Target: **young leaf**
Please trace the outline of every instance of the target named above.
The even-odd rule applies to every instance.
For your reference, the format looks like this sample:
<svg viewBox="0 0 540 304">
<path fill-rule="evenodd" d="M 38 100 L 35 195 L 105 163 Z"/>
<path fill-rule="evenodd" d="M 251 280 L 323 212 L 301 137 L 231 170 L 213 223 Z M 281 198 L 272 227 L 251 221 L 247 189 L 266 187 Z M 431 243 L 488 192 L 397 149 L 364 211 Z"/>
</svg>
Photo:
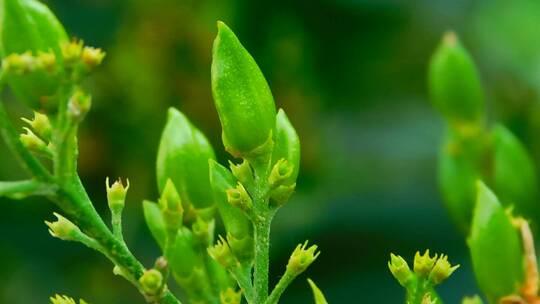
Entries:
<svg viewBox="0 0 540 304">
<path fill-rule="evenodd" d="M 494 193 L 479 181 L 477 185 L 478 190 L 476 207 L 474 213 L 470 236 L 468 240 L 474 272 L 480 288 L 492 303 L 498 302 L 500 298 L 514 293 L 520 285 L 524 278 L 523 255 L 520 238 L 517 230 L 512 223 L 512 218 L 502 207 Z"/>
<path fill-rule="evenodd" d="M 218 33 L 213 45 L 212 78 L 212 88 L 215 105 L 219 115 L 223 131 L 222 136 L 225 148 L 234 156 L 244 155 L 265 144 L 268 140 L 272 131 L 275 127 L 275 121 L 276 111 L 274 101 L 269 87 L 263 75 L 255 61 L 243 46 L 229 27 L 222 22 L 218 22 Z"/>
<path fill-rule="evenodd" d="M 210 187 L 210 183 L 208 173 L 208 159 L 215 159 L 214 153 L 212 148 L 205 136 L 194 126 L 189 121 L 186 116 L 174 108 L 170 108 L 168 112 L 168 119 L 162 134 L 158 152 L 157 163 L 157 176 L 159 189 L 162 191 L 168 178 L 172 180 L 180 194 L 185 210 L 190 210 L 190 206 L 199 209 L 210 207 L 213 203 L 212 193 L 209 191 Z"/>
<path fill-rule="evenodd" d="M 60 48 L 62 43 L 67 43 L 68 38 L 64 28 L 47 6 L 36 0 L 5 0 L 0 3 L 0 46 L 2 57 L 8 56 L 13 53 L 23 53 L 27 51 L 32 51 L 36 56 L 40 52 L 47 52 L 52 51 L 56 60 L 61 62 L 62 57 Z M 37 108 L 44 101 L 44 97 L 51 95 L 54 93 L 59 84 L 59 80 L 44 71 L 35 71 L 28 75 L 9 75 L 8 82 L 17 97 L 33 108 Z"/>
<path fill-rule="evenodd" d="M 483 117 L 484 108 L 483 93 L 477 70 L 471 57 L 459 41 L 454 32 L 446 33 L 440 45 L 435 52 L 431 60 L 429 67 L 429 86 L 431 99 L 435 106 L 444 116 L 453 121 L 464 121 L 473 122 L 478 120 Z"/>
<path fill-rule="evenodd" d="M 308 278 L 307 280 L 312 290 L 315 302 L 315 304 L 328 304 L 327 300 L 325 298 L 323 293 L 322 292 L 311 279 Z"/>
<path fill-rule="evenodd" d="M 293 184 L 296 180 L 298 175 L 300 163 L 300 142 L 296 131 L 289 120 L 283 109 L 280 109 L 276 117 L 276 133 L 274 137 L 275 144 L 274 145 L 274 149 L 272 157 L 272 163 L 274 164 L 281 159 L 287 160 L 292 167 L 293 172 L 284 184 L 288 185 Z"/>
<path fill-rule="evenodd" d="M 143 201 L 143 208 L 145 220 L 147 224 L 152 235 L 160 247 L 162 251 L 165 250 L 166 241 L 167 237 L 167 233 L 165 223 L 160 207 L 156 203 L 148 201 Z"/>
<path fill-rule="evenodd" d="M 524 147 L 512 133 L 502 125 L 496 125 L 493 130 L 493 178 L 494 188 L 501 201 L 514 204 L 516 214 L 529 218 L 534 218 L 537 225 L 540 212 L 538 205 L 537 177 L 535 171 L 533 162 Z"/>
</svg>

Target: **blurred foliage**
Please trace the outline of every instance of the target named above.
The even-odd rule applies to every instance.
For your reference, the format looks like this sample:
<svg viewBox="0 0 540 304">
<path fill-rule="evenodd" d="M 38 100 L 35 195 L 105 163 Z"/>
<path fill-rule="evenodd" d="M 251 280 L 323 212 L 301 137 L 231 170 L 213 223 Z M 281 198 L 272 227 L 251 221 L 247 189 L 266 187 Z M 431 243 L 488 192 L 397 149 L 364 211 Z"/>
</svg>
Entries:
<svg viewBox="0 0 540 304">
<path fill-rule="evenodd" d="M 465 243 L 452 226 L 441 203 L 435 180 L 435 161 L 442 132 L 442 123 L 427 101 L 426 70 L 429 57 L 445 29 L 455 29 L 479 65 L 492 117 L 502 120 L 525 142 L 535 156 L 537 164 L 540 159 L 540 109 L 538 101 L 540 86 L 540 40 L 536 24 L 540 16 L 540 4 L 533 0 L 459 1 L 334 0 L 295 1 L 201 0 L 70 0 L 49 0 L 49 4 L 71 34 L 108 51 L 104 65 L 87 85 L 94 94 L 94 106 L 81 130 L 80 173 L 99 210 L 106 212 L 104 177 L 129 177 L 132 184 L 125 213 L 126 241 L 148 266 L 158 251 L 143 223 L 141 199 L 158 196 L 154 170 L 159 135 L 165 122 L 167 106 L 177 106 L 212 140 L 220 159 L 224 159 L 218 118 L 211 101 L 210 76 L 211 44 L 216 31 L 215 20 L 224 20 L 231 26 L 260 65 L 269 82 L 278 105 L 286 109 L 302 140 L 302 163 L 297 194 L 277 216 L 272 235 L 273 278 L 276 282 L 297 239 L 312 238 L 323 251 L 310 275 L 324 291 L 330 303 L 345 303 L 354 297 L 363 303 L 397 303 L 402 297 L 401 291 L 385 267 L 389 252 L 411 252 L 424 248 L 445 252 L 463 267 L 439 291 L 451 303 L 476 290 Z M 42 220 L 51 218 L 52 205 L 32 200 L 17 202 L 2 200 L 0 258 L 4 263 L 1 272 L 0 303 L 40 303 L 56 292 L 82 297 L 93 303 L 141 303 L 139 296 L 129 285 L 112 275 L 111 266 L 101 256 L 76 244 L 61 242 L 50 237 Z M 0 142 L 0 180 L 24 176 Z M 284 296 L 282 303 L 296 303 L 310 295 L 304 280 L 298 280 Z M 9 102 L 12 113 L 29 113 L 17 103 Z"/>
</svg>

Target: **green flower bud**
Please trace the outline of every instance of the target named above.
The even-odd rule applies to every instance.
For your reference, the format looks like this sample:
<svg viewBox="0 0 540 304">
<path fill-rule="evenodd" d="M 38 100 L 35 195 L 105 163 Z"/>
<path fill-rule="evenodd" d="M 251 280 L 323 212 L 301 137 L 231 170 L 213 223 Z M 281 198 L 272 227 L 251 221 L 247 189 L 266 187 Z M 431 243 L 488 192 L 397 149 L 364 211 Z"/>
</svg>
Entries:
<svg viewBox="0 0 540 304">
<path fill-rule="evenodd" d="M 292 172 L 288 178 L 284 182 L 284 184 L 291 184 L 295 182 L 298 175 L 300 164 L 300 142 L 297 134 L 294 128 L 282 108 L 280 109 L 276 117 L 276 132 L 274 138 L 275 143 L 272 158 L 272 163 L 274 164 L 281 159 L 285 159 L 292 168 Z"/>
<path fill-rule="evenodd" d="M 185 210 L 189 210 L 190 205 L 197 209 L 207 208 L 213 205 L 213 197 L 210 188 L 210 182 L 208 172 L 208 159 L 215 159 L 214 153 L 212 148 L 205 136 L 194 126 L 189 121 L 183 114 L 174 108 L 170 108 L 168 112 L 168 119 L 162 134 L 158 152 L 157 163 L 157 173 L 158 185 L 160 189 L 164 188 L 166 181 L 170 178 L 179 192 L 183 202 Z"/>
<path fill-rule="evenodd" d="M 80 62 L 83 50 L 84 44 L 85 43 L 81 40 L 74 39 L 69 42 L 63 43 L 61 46 L 61 50 L 64 62 L 65 68 L 72 68 L 79 64 Z"/>
<path fill-rule="evenodd" d="M 413 278 L 413 274 L 409 267 L 407 263 L 401 256 L 397 255 L 391 254 L 391 258 L 388 264 L 389 269 L 392 274 L 397 280 L 401 286 L 406 287 Z"/>
<path fill-rule="evenodd" d="M 280 159 L 274 165 L 268 178 L 268 181 L 271 188 L 274 188 L 280 185 L 286 181 L 292 176 L 294 168 L 286 159 Z"/>
<path fill-rule="evenodd" d="M 167 232 L 164 218 L 159 205 L 153 202 L 147 201 L 143 201 L 143 205 L 144 217 L 147 225 L 152 235 L 160 247 L 163 252 L 165 249 L 167 236 Z"/>
<path fill-rule="evenodd" d="M 24 122 L 28 124 L 40 137 L 47 141 L 50 141 L 52 136 L 52 129 L 53 131 L 52 125 L 47 115 L 34 111 L 34 116 L 33 120 L 25 119 L 27 118 L 21 118 Z"/>
<path fill-rule="evenodd" d="M 160 199 L 159 198 L 159 203 L 167 230 L 172 234 L 175 234 L 182 224 L 183 212 L 184 212 L 181 201 L 180 197 L 174 185 L 169 178 L 166 183 Z"/>
<path fill-rule="evenodd" d="M 534 219 L 534 223 L 538 225 L 540 210 L 538 206 L 538 190 L 537 186 L 538 182 L 533 162 L 526 150 L 516 137 L 507 129 L 501 125 L 496 125 L 493 130 L 493 174 L 492 178 L 494 191 L 496 192 L 503 204 L 509 203 L 513 204 L 516 214 L 522 216 Z"/>
<path fill-rule="evenodd" d="M 212 186 L 213 196 L 227 233 L 236 239 L 243 239 L 252 235 L 252 226 L 249 220 L 243 212 L 229 203 L 227 196 L 227 190 L 233 188 L 236 183 L 234 176 L 224 167 L 213 160 L 209 160 L 210 181 Z"/>
<path fill-rule="evenodd" d="M 299 244 L 295 249 L 291 255 L 288 262 L 287 267 L 287 271 L 294 275 L 298 275 L 305 271 L 312 263 L 316 260 L 320 253 L 320 251 L 317 251 L 317 245 L 313 245 L 308 248 L 308 240 L 303 244 Z"/>
<path fill-rule="evenodd" d="M 440 283 L 448 278 L 460 265 L 451 266 L 451 265 L 448 261 L 448 256 L 442 254 L 437 260 L 431 271 L 429 275 L 429 281 L 436 285 L 440 284 Z"/>
<path fill-rule="evenodd" d="M 82 61 L 86 69 L 89 71 L 101 64 L 106 54 L 107 53 L 103 52 L 100 48 L 96 48 L 87 46 L 83 48 L 81 56 Z"/>
<path fill-rule="evenodd" d="M 215 227 L 215 221 L 214 219 L 207 221 L 200 217 L 197 217 L 195 221 L 192 226 L 192 231 L 195 236 L 200 244 L 204 247 L 209 246 L 213 240 L 214 233 Z"/>
<path fill-rule="evenodd" d="M 427 249 L 424 254 L 425 255 L 419 255 L 421 254 L 417 251 L 414 258 L 414 272 L 420 276 L 420 277 L 424 277 L 427 278 L 431 271 L 437 260 L 437 255 L 433 256 L 435 257 L 430 257 L 429 253 L 429 249 Z"/>
<path fill-rule="evenodd" d="M 36 152 L 41 152 L 49 154 L 50 152 L 47 145 L 43 140 L 33 133 L 30 129 L 25 127 L 24 129 L 26 133 L 27 134 L 21 134 L 20 136 L 20 140 L 25 147 L 30 150 Z"/>
<path fill-rule="evenodd" d="M 218 22 L 218 33 L 213 45 L 212 78 L 212 90 L 215 103 L 222 126 L 222 137 L 224 145 L 227 151 L 236 157 L 245 156 L 251 153 L 259 153 L 267 143 L 275 126 L 276 109 L 270 89 L 262 73 L 253 58 L 242 45 L 230 28 L 222 22 Z"/>
<path fill-rule="evenodd" d="M 0 29 L 0 47 L 2 55 L 6 56 L 13 53 L 22 53 L 28 51 L 34 52 L 36 55 L 40 51 L 47 52 L 52 51 L 56 58 L 61 58 L 60 45 L 68 41 L 67 35 L 63 27 L 48 7 L 36 0 L 6 0 L 1 2 Z M 46 97 L 54 94 L 59 84 L 58 78 L 43 71 L 37 71 L 29 75 L 21 76 L 11 75 L 6 79 L 16 96 L 32 108 L 36 108 L 41 104 L 46 103 Z"/>
<path fill-rule="evenodd" d="M 147 295 L 154 296 L 159 294 L 164 284 L 164 280 L 163 276 L 161 272 L 155 269 L 151 269 L 145 271 L 141 277 L 139 278 L 139 282 L 143 291 Z"/>
<path fill-rule="evenodd" d="M 474 272 L 479 286 L 491 302 L 495 303 L 502 297 L 516 292 L 524 278 L 523 253 L 519 233 L 512 223 L 512 219 L 503 208 L 496 197 L 480 180 L 477 185 L 478 189 L 477 203 L 474 213 L 470 236 L 468 240 Z"/>
<path fill-rule="evenodd" d="M 72 298 L 64 295 L 60 295 L 56 294 L 55 296 L 50 298 L 51 304 L 76 304 L 76 301 Z M 88 304 L 82 299 L 80 299 L 79 302 L 81 304 Z"/>
<path fill-rule="evenodd" d="M 229 269 L 237 265 L 237 261 L 235 257 L 231 251 L 229 246 L 227 242 L 223 237 L 219 236 L 219 238 L 216 244 L 212 246 L 208 247 L 207 251 L 210 256 L 216 261 L 224 267 L 224 268 Z"/>
<path fill-rule="evenodd" d="M 17 54 L 15 53 L 11 54 L 2 60 L 2 65 L 5 71 L 9 74 L 9 73 L 17 75 L 24 75 L 32 72 L 38 68 L 38 63 L 35 57 L 30 54 L 32 53 L 28 51 L 21 54 Z"/>
<path fill-rule="evenodd" d="M 58 238 L 62 240 L 71 241 L 79 241 L 82 234 L 79 228 L 73 223 L 64 217 L 57 213 L 53 213 L 57 219 L 55 222 L 51 222 L 45 221 L 45 223 L 49 229 L 49 233 L 54 237 Z"/>
<path fill-rule="evenodd" d="M 129 186 L 129 180 L 127 180 L 127 184 L 128 185 L 124 186 L 120 178 L 111 185 L 113 186 L 109 186 L 109 179 L 107 176 L 106 181 L 106 186 L 108 205 L 112 213 L 121 213 L 125 205 L 125 200 Z"/>
<path fill-rule="evenodd" d="M 311 279 L 308 278 L 307 280 L 312 290 L 314 298 L 315 304 L 328 304 L 328 303 L 323 293 L 322 292 Z"/>
<path fill-rule="evenodd" d="M 233 162 L 229 161 L 229 165 L 232 173 L 237 180 L 248 188 L 248 189 L 253 186 L 254 180 L 254 174 L 251 166 L 247 160 L 243 158 L 243 162 L 240 164 L 234 164 Z"/>
<path fill-rule="evenodd" d="M 236 238 L 232 236 L 229 232 L 227 235 L 227 239 L 229 246 L 237 259 L 240 263 L 250 265 L 254 258 L 254 239 L 252 235 L 245 236 L 241 239 Z"/>
<path fill-rule="evenodd" d="M 454 32 L 445 34 L 440 45 L 435 52 L 431 60 L 429 68 L 429 86 L 431 99 L 436 108 L 448 119 L 453 122 L 466 121 L 479 121 L 484 115 L 484 109 L 483 92 L 477 70 L 471 57 L 459 41 Z"/>
<path fill-rule="evenodd" d="M 241 302 L 241 297 L 242 293 L 241 290 L 237 291 L 231 288 L 227 288 L 225 291 L 221 291 L 220 294 L 220 303 L 223 304 L 240 304 Z"/>
<path fill-rule="evenodd" d="M 270 199 L 272 206 L 277 207 L 281 206 L 287 202 L 292 194 L 293 194 L 296 186 L 296 183 L 295 183 L 291 185 L 281 185 L 276 188 L 271 190 L 270 193 Z"/>
<path fill-rule="evenodd" d="M 226 192 L 228 202 L 233 206 L 238 208 L 246 212 L 250 212 L 253 207 L 253 203 L 251 198 L 244 187 L 241 183 L 237 183 L 237 187 L 229 189 Z"/>
<path fill-rule="evenodd" d="M 69 100 L 68 105 L 68 113 L 74 120 L 78 121 L 82 121 L 86 115 L 89 111 L 91 106 L 91 96 L 85 93 L 81 89 L 77 89 L 74 93 Z"/>
<path fill-rule="evenodd" d="M 476 181 L 481 177 L 475 161 L 462 147 L 463 146 L 449 137 L 440 152 L 438 158 L 438 183 L 443 196 L 443 200 L 452 219 L 461 231 L 468 235 L 471 223 L 473 211 L 476 199 Z"/>
</svg>

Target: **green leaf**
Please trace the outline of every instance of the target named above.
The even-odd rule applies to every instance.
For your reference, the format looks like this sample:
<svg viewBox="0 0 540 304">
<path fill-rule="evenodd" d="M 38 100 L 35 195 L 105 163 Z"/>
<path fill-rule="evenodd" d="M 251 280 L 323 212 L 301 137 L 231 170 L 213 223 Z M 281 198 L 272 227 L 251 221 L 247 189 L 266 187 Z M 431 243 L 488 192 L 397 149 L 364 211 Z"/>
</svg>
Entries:
<svg viewBox="0 0 540 304">
<path fill-rule="evenodd" d="M 210 188 L 210 183 L 208 173 L 208 159 L 215 159 L 214 153 L 210 144 L 204 135 L 194 126 L 190 122 L 181 112 L 171 107 L 168 112 L 168 119 L 162 134 L 158 152 L 157 163 L 157 176 L 159 189 L 162 191 L 168 178 L 170 178 L 179 192 L 186 211 L 192 206 L 198 209 L 206 208 L 213 205 L 213 197 Z"/>
<path fill-rule="evenodd" d="M 145 220 L 150 231 L 152 235 L 160 247 L 163 252 L 166 245 L 167 233 L 164 219 L 162 213 L 158 204 L 153 202 L 147 201 L 143 201 L 143 208 Z"/>
<path fill-rule="evenodd" d="M 438 179 L 439 187 L 443 195 L 443 200 L 452 219 L 457 225 L 460 230 L 466 234 L 468 234 L 471 224 L 473 211 L 476 200 L 476 181 L 480 178 L 480 174 L 473 157 L 473 160 L 451 136 L 447 136 L 446 142 L 439 153 L 438 160 Z"/>
<path fill-rule="evenodd" d="M 496 125 L 493 129 L 493 188 L 503 203 L 510 203 L 514 205 L 516 214 L 528 218 L 533 218 L 538 226 L 538 220 L 540 213 L 538 202 L 537 179 L 534 163 L 523 146 L 515 136 L 507 129 L 501 125 Z"/>
<path fill-rule="evenodd" d="M 276 133 L 274 137 L 274 149 L 272 157 L 272 163 L 274 163 L 281 159 L 286 159 L 293 167 L 293 174 L 283 183 L 287 185 L 292 184 L 296 181 L 298 175 L 300 163 L 300 143 L 299 138 L 295 130 L 284 111 L 280 109 L 276 117 Z"/>
<path fill-rule="evenodd" d="M 511 217 L 502 207 L 494 193 L 481 182 L 478 182 L 478 196 L 471 229 L 471 234 L 468 240 L 474 272 L 479 286 L 491 302 L 496 303 L 501 297 L 516 293 L 524 277 L 523 254 L 518 230 L 513 226 Z"/>
<path fill-rule="evenodd" d="M 38 51 L 48 52 L 52 50 L 60 63 L 62 57 L 60 48 L 62 44 L 68 42 L 68 37 L 63 27 L 54 14 L 50 11 L 48 7 L 36 0 L 5 0 L 1 2 L 0 13 L 0 46 L 2 57 L 6 56 L 12 53 L 22 53 L 28 51 L 33 51 L 35 56 Z M 16 96 L 32 108 L 36 108 L 45 101 L 43 97 L 51 95 L 55 92 L 59 84 L 59 80 L 55 77 L 43 71 L 38 71 L 25 75 L 11 75 L 7 79 Z"/>
<path fill-rule="evenodd" d="M 481 84 L 477 70 L 471 57 L 466 50 L 461 44 L 455 34 L 451 32 L 444 36 L 440 45 L 435 52 L 431 60 L 429 68 L 429 86 L 431 99 L 437 109 L 446 117 L 452 121 L 477 121 L 484 116 L 484 100 Z"/>
<path fill-rule="evenodd" d="M 212 89 L 215 103 L 221 123 L 223 131 L 222 137 L 225 148 L 234 156 L 245 155 L 266 143 L 275 125 L 276 109 L 270 89 L 261 71 L 252 57 L 242 45 L 230 28 L 222 22 L 218 22 L 218 33 L 213 46 L 212 77 Z"/>
<path fill-rule="evenodd" d="M 307 280 L 312 290 L 315 302 L 315 304 L 328 304 L 328 303 L 324 296 L 322 292 L 311 279 L 308 278 Z"/>
</svg>

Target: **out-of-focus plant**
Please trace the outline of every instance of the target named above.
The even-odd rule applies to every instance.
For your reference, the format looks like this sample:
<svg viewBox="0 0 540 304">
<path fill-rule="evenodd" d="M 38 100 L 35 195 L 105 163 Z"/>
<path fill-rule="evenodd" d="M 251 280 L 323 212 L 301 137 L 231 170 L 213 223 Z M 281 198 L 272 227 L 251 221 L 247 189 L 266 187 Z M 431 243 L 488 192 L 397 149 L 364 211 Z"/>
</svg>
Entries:
<svg viewBox="0 0 540 304">
<path fill-rule="evenodd" d="M 474 272 L 478 285 L 489 303 L 539 303 L 538 291 L 539 280 L 534 240 L 529 224 L 537 225 L 539 214 L 536 200 L 538 195 L 537 182 L 534 166 L 525 149 L 512 133 L 500 125 L 487 127 L 483 93 L 478 73 L 470 56 L 453 33 L 447 33 L 433 56 L 429 69 L 429 86 L 433 103 L 443 116 L 447 128 L 445 142 L 439 158 L 439 182 L 444 199 L 450 214 L 462 231 L 466 233 Z M 414 264 L 414 272 L 410 270 L 406 262 L 400 257 L 392 255 L 389 265 L 392 274 L 407 291 L 407 304 L 443 303 L 432 287 L 441 281 L 433 278 L 446 279 L 455 269 L 444 258 L 430 257 L 427 251 L 424 255 L 416 254 Z M 482 303 L 481 299 L 477 296 L 463 299 L 463 303 Z"/>
<path fill-rule="evenodd" d="M 213 149 L 204 135 L 178 110 L 170 109 L 159 147 L 156 171 L 160 196 L 156 202 L 143 201 L 144 216 L 151 232 L 163 253 L 151 268 L 144 267 L 129 249 L 122 232 L 122 215 L 130 183 L 119 179 L 112 184 L 106 179 L 107 200 L 111 215 L 111 228 L 97 212 L 77 173 L 77 130 L 91 106 L 91 96 L 82 87 L 82 80 L 103 61 L 105 53 L 76 39 L 69 41 L 62 25 L 48 8 L 36 0 L 6 0 L 1 2 L 0 36 L 2 60 L 0 83 L 2 89 L 8 87 L 18 99 L 35 111 L 33 119 L 21 118 L 28 126 L 21 135 L 0 102 L 0 130 L 2 137 L 31 177 L 26 180 L 0 182 L 0 196 L 20 199 L 30 196 L 42 196 L 54 202 L 62 214 L 54 213 L 56 220 L 46 223 L 52 236 L 60 239 L 79 242 L 103 254 L 114 264 L 113 272 L 129 281 L 138 289 L 148 303 L 182 303 L 166 286 L 171 274 L 185 293 L 189 303 L 241 303 L 242 296 L 249 303 L 277 303 L 287 286 L 313 263 L 319 254 L 316 245 L 299 244 L 293 252 L 282 277 L 273 289 L 269 292 L 269 262 L 270 230 L 273 217 L 294 192 L 300 162 L 300 142 L 295 130 L 283 110 L 276 111 L 272 94 L 260 69 L 232 31 L 223 22 L 218 22 L 218 34 L 214 43 L 212 69 L 212 90 L 223 130 L 222 136 L 225 149 L 241 162 L 230 162 L 230 170 L 216 162 Z M 225 226 L 226 235 L 215 238 L 217 214 Z M 324 295 L 310 280 L 316 303 L 326 303 Z M 52 303 L 76 303 L 72 298 L 58 295 L 50 299 Z"/>
</svg>

